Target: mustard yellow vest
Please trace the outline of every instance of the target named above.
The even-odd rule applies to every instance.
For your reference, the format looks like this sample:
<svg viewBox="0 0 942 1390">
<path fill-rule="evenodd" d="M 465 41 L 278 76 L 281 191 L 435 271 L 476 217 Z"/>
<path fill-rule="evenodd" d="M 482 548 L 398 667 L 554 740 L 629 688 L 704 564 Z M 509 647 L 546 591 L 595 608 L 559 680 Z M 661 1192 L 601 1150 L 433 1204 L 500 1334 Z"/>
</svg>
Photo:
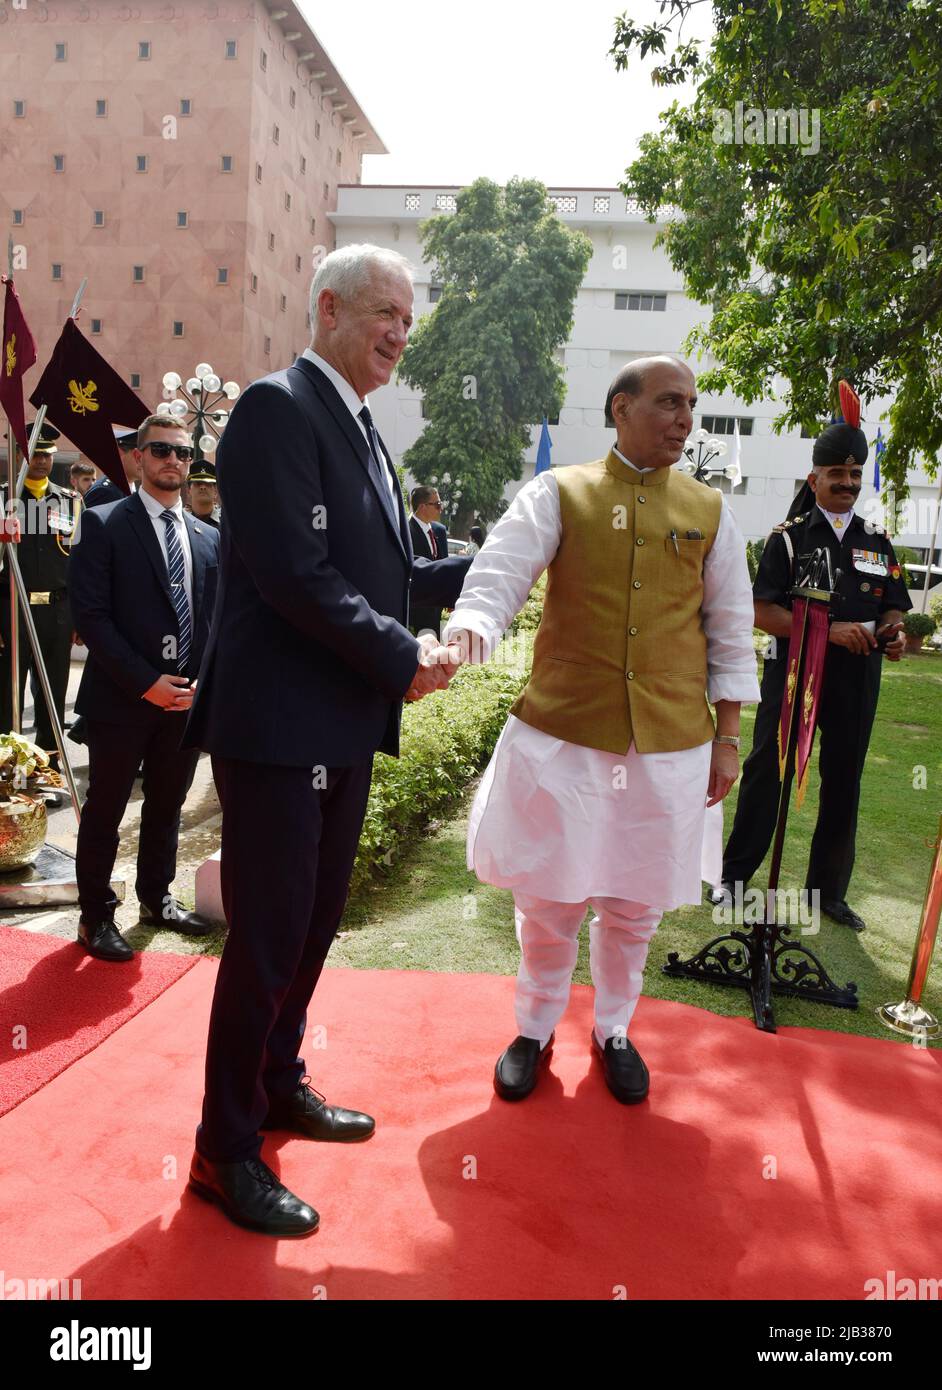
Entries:
<svg viewBox="0 0 942 1390">
<path fill-rule="evenodd" d="M 706 640 L 701 617 L 704 560 L 715 540 L 723 504 L 719 493 L 671 467 L 641 475 L 611 452 L 603 461 L 552 469 L 558 486 L 561 512 L 561 544 L 550 566 L 543 614 L 536 638 L 531 679 L 511 710 L 517 718 L 559 739 L 616 754 L 626 754 L 632 739 L 639 753 L 676 751 L 708 742 L 715 734 L 712 714 L 706 700 L 707 672 Z"/>
</svg>

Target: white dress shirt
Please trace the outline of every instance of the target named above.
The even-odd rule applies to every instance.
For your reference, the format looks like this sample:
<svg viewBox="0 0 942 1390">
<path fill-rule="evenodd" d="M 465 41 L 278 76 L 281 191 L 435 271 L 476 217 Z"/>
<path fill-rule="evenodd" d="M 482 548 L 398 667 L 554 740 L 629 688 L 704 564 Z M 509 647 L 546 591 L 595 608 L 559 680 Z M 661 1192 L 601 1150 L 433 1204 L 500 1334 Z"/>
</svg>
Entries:
<svg viewBox="0 0 942 1390">
<path fill-rule="evenodd" d="M 193 567 L 189 536 L 183 517 L 183 505 L 178 493 L 176 503 L 170 505 L 154 497 L 146 489 L 140 488 L 140 497 L 154 528 L 169 575 L 169 566 L 166 542 L 166 524 L 161 515 L 168 506 L 174 515 L 174 522 L 184 561 L 184 586 L 189 607 L 192 627 L 193 617 L 192 578 Z"/>
<path fill-rule="evenodd" d="M 412 517 L 422 530 L 428 543 L 430 551 L 433 549 L 433 543 L 431 523 L 423 520 L 413 513 Z M 436 554 L 436 558 L 442 558 L 437 555 L 437 541 L 435 544 Z"/>
<path fill-rule="evenodd" d="M 714 853 L 702 861 L 711 743 L 675 752 L 639 754 L 633 744 L 619 756 L 557 739 L 510 715 L 478 789 L 468 823 L 467 863 L 482 881 L 558 902 L 583 902 L 599 895 L 667 909 L 701 901 L 701 876 L 714 880 L 715 836 L 708 838 Z M 533 584 L 554 557 L 562 536 L 559 497 L 555 476 L 547 470 L 524 486 L 495 526 L 471 566 L 458 602 L 443 632 L 443 641 L 467 628 L 482 638 L 483 652 L 471 659 L 486 659 L 526 599 Z M 753 606 L 744 542 L 728 504 L 724 500 L 716 539 L 704 561 L 702 617 L 707 643 L 708 700 L 755 702 L 760 698 L 752 640 Z"/>
<path fill-rule="evenodd" d="M 843 513 L 833 513 L 816 504 L 818 508 L 824 514 L 838 538 L 842 540 L 854 515 L 853 508 Z"/>
<path fill-rule="evenodd" d="M 366 425 L 360 417 L 360 412 L 365 405 L 369 408 L 368 398 L 361 399 L 349 381 L 328 362 L 309 347 L 301 355 L 320 369 L 328 378 L 355 420 L 372 455 L 373 451 Z M 393 479 L 391 465 L 388 460 L 377 459 L 377 464 L 385 481 L 389 495 L 393 503 L 394 512 L 398 517 L 398 504 L 394 487 L 399 485 Z M 378 431 L 376 441 L 379 445 Z"/>
</svg>

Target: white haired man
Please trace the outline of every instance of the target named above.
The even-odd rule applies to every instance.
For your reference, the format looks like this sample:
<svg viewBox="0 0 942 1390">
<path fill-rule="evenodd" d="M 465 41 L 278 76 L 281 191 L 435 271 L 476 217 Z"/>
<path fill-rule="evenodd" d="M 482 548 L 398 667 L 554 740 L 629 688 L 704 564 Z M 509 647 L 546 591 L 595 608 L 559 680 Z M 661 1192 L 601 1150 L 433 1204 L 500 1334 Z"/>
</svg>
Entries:
<svg viewBox="0 0 942 1390">
<path fill-rule="evenodd" d="M 229 931 L 217 978 L 208 1038 L 205 1097 L 189 1185 L 238 1223 L 277 1236 L 310 1234 L 319 1224 L 316 1211 L 284 1187 L 260 1158 L 262 1128 L 287 1129 L 312 1140 L 350 1142 L 369 1138 L 375 1126 L 370 1116 L 330 1105 L 307 1085 L 301 1050 L 308 1006 L 343 910 L 366 806 L 374 752 L 397 755 L 402 702 L 447 686 L 447 672 L 426 657 L 435 639 L 417 640 L 408 630 L 409 599 L 453 607 L 470 561 L 458 557 L 415 561 L 399 484 L 369 411 L 367 393 L 387 383 L 405 346 L 413 315 L 412 277 L 402 256 L 370 246 L 350 246 L 326 256 L 311 285 L 313 343 L 291 367 L 250 385 L 234 409 L 218 455 L 218 485 L 222 506 L 219 597 L 186 739 L 210 753 L 222 808 L 221 887 Z"/>
</svg>

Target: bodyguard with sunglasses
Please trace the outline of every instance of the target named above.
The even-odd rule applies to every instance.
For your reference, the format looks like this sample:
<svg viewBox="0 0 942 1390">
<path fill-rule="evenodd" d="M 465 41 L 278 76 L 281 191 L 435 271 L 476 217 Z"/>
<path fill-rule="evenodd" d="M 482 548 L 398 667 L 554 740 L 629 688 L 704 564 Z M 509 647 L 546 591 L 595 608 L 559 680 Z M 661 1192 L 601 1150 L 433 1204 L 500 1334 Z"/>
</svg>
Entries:
<svg viewBox="0 0 942 1390">
<path fill-rule="evenodd" d="M 140 487 L 132 496 L 82 513 L 79 543 L 73 546 L 70 579 L 74 623 L 89 652 L 75 707 L 87 724 L 89 784 L 78 836 L 76 865 L 81 915 L 77 938 L 90 954 L 109 961 L 129 961 L 134 953 L 114 923 L 117 901 L 110 887 L 121 825 L 138 767 L 143 763 L 143 798 L 135 890 L 141 906 L 141 924 L 205 936 L 211 925 L 196 913 L 185 912 L 169 893 L 175 874 L 180 812 L 195 771 L 197 751 L 180 749 L 216 594 L 218 533 L 183 512 L 180 495 L 193 455 L 190 437 L 178 423 L 163 416 L 149 416 L 139 428 L 136 455 L 142 471 Z"/>
</svg>

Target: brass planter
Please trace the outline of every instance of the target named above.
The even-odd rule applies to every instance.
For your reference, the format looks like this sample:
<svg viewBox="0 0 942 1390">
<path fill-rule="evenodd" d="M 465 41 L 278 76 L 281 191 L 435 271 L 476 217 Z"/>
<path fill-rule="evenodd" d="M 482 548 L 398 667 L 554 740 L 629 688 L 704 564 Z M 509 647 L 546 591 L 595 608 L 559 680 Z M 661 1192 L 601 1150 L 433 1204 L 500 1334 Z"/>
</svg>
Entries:
<svg viewBox="0 0 942 1390">
<path fill-rule="evenodd" d="M 47 832 L 47 814 L 45 802 L 42 798 L 19 797 L 8 802 L 0 802 L 0 873 L 5 873 L 34 863 L 45 841 Z"/>
</svg>

